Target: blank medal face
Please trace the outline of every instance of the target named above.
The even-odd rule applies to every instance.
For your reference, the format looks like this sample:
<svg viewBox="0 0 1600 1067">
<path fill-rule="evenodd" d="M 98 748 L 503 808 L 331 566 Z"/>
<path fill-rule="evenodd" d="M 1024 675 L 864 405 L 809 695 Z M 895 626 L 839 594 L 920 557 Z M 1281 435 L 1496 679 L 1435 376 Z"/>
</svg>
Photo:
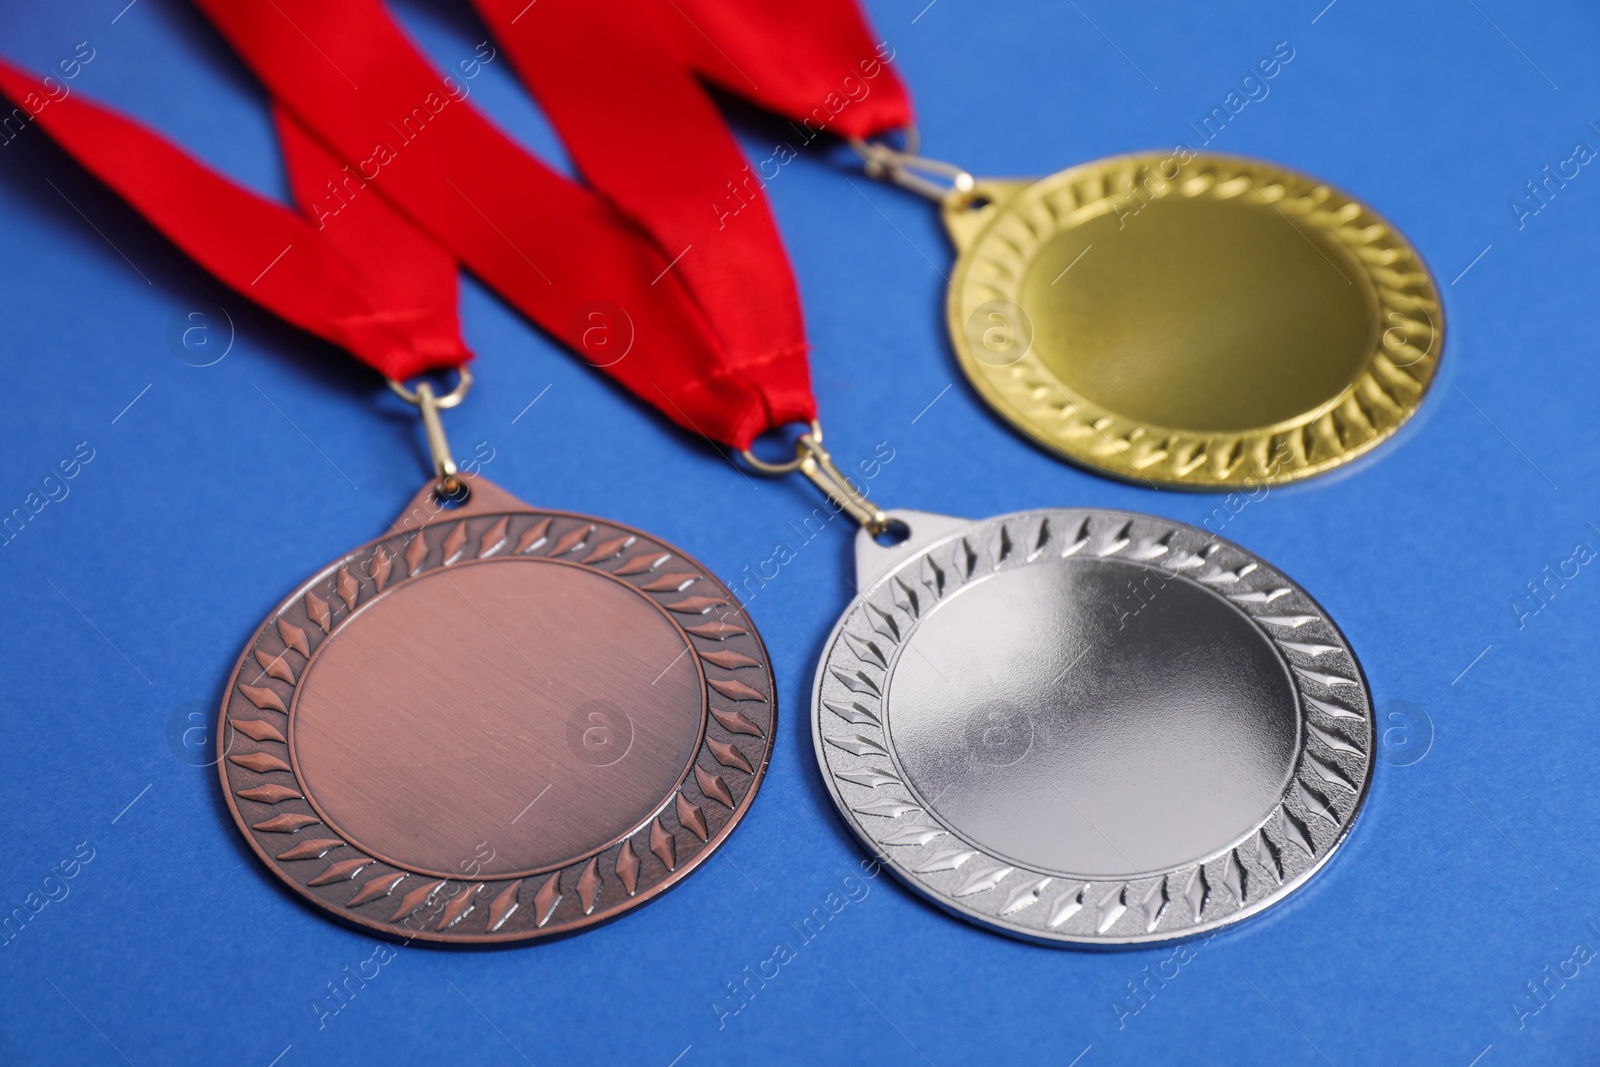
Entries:
<svg viewBox="0 0 1600 1067">
<path fill-rule="evenodd" d="M 468 857 L 483 876 L 526 877 L 562 864 L 595 841 L 619 838 L 645 819 L 686 773 L 700 741 L 705 687 L 684 635 L 663 609 L 595 569 L 514 556 L 496 565 L 476 561 L 424 573 L 380 599 L 310 659 L 289 715 L 291 750 L 308 798 L 324 821 L 376 857 L 399 859 L 431 876 L 458 878 Z"/>
<path fill-rule="evenodd" d="M 1169 155 L 1143 154 L 1094 161 L 1033 182 L 979 182 L 977 207 L 946 206 L 944 218 L 961 253 L 952 275 L 947 315 L 961 366 L 986 401 L 1030 438 L 1076 462 L 1124 479 L 1198 488 L 1287 482 L 1329 470 L 1381 444 L 1415 411 L 1433 378 L 1443 344 L 1438 293 L 1421 258 L 1391 225 L 1363 204 L 1312 178 L 1260 161 L 1204 154 L 1181 164 Z"/>
<path fill-rule="evenodd" d="M 1373 731 L 1369 700 L 1358 664 L 1331 621 L 1289 580 L 1237 547 L 1163 520 L 1112 512 L 1055 511 L 992 519 L 920 549 L 862 593 L 830 641 L 819 676 L 814 722 L 819 760 L 847 822 L 911 886 L 966 917 L 1027 938 L 1085 944 L 1124 944 L 1186 936 L 1237 920 L 1280 899 L 1309 877 L 1339 843 L 1358 810 L 1368 782 Z"/>
<path fill-rule="evenodd" d="M 693 560 L 637 531 L 582 516 L 533 511 L 479 479 L 467 508 L 411 516 L 414 527 L 364 546 L 320 573 L 269 617 L 242 657 L 226 698 L 220 735 L 223 785 L 241 831 L 270 869 L 303 896 L 341 919 L 400 937 L 465 943 L 526 939 L 581 928 L 629 909 L 670 886 L 710 854 L 747 809 L 771 750 L 771 676 L 760 641 L 726 589 Z"/>
<path fill-rule="evenodd" d="M 1381 340 L 1376 289 L 1337 237 L 1320 228 L 1300 229 L 1264 203 L 1172 196 L 1090 217 L 1042 245 L 1022 287 L 1021 306 L 1040 309 L 1033 322 L 1039 359 L 1072 392 L 1135 421 L 1208 433 L 1244 432 L 1285 422 L 1320 407 L 1354 380 Z"/>
<path fill-rule="evenodd" d="M 887 692 L 889 738 L 910 786 L 963 836 L 986 842 L 1002 859 L 1061 874 L 1127 879 L 1149 870 L 1196 862 L 1230 844 L 1239 827 L 1253 825 L 1271 814 L 1291 776 L 1300 739 L 1294 687 L 1288 667 L 1270 640 L 1225 598 L 1180 581 L 1146 582 L 1152 573 L 1137 564 L 1070 559 L 1002 573 L 958 591 L 909 636 Z"/>
</svg>

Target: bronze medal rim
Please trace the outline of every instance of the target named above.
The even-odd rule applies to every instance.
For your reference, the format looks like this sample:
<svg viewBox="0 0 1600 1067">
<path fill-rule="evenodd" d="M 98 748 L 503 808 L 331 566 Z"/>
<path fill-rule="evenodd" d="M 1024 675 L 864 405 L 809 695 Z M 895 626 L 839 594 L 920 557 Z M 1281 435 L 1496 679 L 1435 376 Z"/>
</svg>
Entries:
<svg viewBox="0 0 1600 1067">
<path fill-rule="evenodd" d="M 692 638 L 661 604 L 634 586 L 609 573 L 568 560 L 538 559 L 540 563 L 557 565 L 604 577 L 636 594 L 658 612 L 674 629 L 689 652 L 695 651 Z M 494 875 L 495 881 L 534 877 L 567 868 L 606 851 L 637 832 L 639 827 L 634 827 L 586 851 L 553 864 Z M 705 671 L 697 655 L 694 663 L 703 698 L 700 721 L 690 755 L 678 774 L 668 799 L 693 771 L 705 739 L 709 709 Z M 304 782 L 295 741 L 297 725 L 296 710 L 304 687 L 297 682 L 289 708 L 286 731 L 289 759 L 297 782 Z M 397 860 L 363 844 L 363 853 L 384 864 L 433 878 L 457 879 L 457 874 L 432 870 L 414 862 Z M 303 799 L 321 816 L 322 823 L 345 840 L 354 841 L 354 837 L 342 829 L 310 792 L 306 791 Z M 485 559 L 463 560 L 451 566 L 451 571 L 458 571 L 475 566 L 503 563 L 518 558 L 498 555 Z M 332 642 L 324 640 L 317 645 L 301 671 L 302 682 L 311 672 L 322 652 Z M 378 601 L 372 600 L 362 604 L 339 625 L 347 626 Z M 351 554 L 358 556 L 373 546 L 370 542 Z M 571 515 L 576 519 L 592 521 L 590 516 Z M 533 514 L 558 514 L 539 510 Z M 688 557 L 674 553 L 687 562 Z"/>
<path fill-rule="evenodd" d="M 545 925 L 467 935 L 453 928 L 438 930 L 430 925 L 419 930 L 405 926 L 401 921 L 387 922 L 363 915 L 332 903 L 313 892 L 306 879 L 293 877 L 262 845 L 241 808 L 228 774 L 235 733 L 229 722 L 229 712 L 243 675 L 260 640 L 282 615 L 344 567 L 353 564 L 396 535 L 397 528 L 344 553 L 317 570 L 271 610 L 247 640 L 229 676 L 219 715 L 216 747 L 218 778 L 223 798 L 239 834 L 273 878 L 322 915 L 344 925 L 370 931 L 391 940 L 423 943 L 431 946 L 464 948 L 498 946 L 564 937 L 614 919 L 632 911 L 682 882 L 722 846 L 747 814 L 763 782 L 771 760 L 778 724 L 778 693 L 768 651 L 756 625 L 734 595 L 711 570 L 674 545 L 640 529 L 616 521 L 575 512 L 529 506 L 480 477 L 468 479 L 476 495 L 491 497 L 494 506 L 475 511 L 476 500 L 464 509 L 439 511 L 435 518 L 415 528 L 418 535 L 466 519 L 497 515 L 526 515 L 591 524 L 650 542 L 684 565 L 697 571 L 700 578 L 725 596 L 732 609 L 725 618 L 744 624 L 744 636 L 750 638 L 765 684 L 765 729 L 760 731 L 759 758 L 753 760 L 748 784 L 720 824 L 701 839 L 693 828 L 683 827 L 695 840 L 694 852 L 678 861 L 664 876 L 628 895 L 607 902 L 576 919 L 555 923 L 554 910 L 574 892 L 561 884 Z M 659 806 L 623 838 L 618 838 L 565 864 L 546 877 L 558 879 L 579 864 L 603 854 L 622 840 L 660 822 L 674 806 L 674 797 L 683 802 L 687 783 L 682 777 Z M 703 665 L 696 663 L 704 696 L 698 740 L 684 777 L 692 780 L 707 746 L 713 704 L 709 678 Z M 448 880 L 466 886 L 482 883 L 517 881 L 515 874 L 473 878 L 455 878 Z M 685 639 L 686 647 L 700 659 L 701 648 L 684 630 L 683 624 L 667 616 Z M 413 506 L 432 495 L 431 485 L 416 495 Z M 588 568 L 627 585 L 619 578 L 596 567 Z M 372 855 L 372 862 L 394 867 L 389 861 Z M 630 586 L 645 599 L 654 601 L 648 592 Z M 363 845 L 356 854 L 371 856 Z M 722 809 L 706 804 L 712 815 Z M 708 812 L 697 809 L 702 820 Z M 548 560 L 578 566 L 570 561 Z M 286 845 L 295 839 L 286 835 Z M 683 836 L 673 833 L 674 842 Z M 529 915 L 535 902 L 529 902 Z M 702 804 L 710 799 L 701 795 Z M 402 518 L 413 510 L 409 506 Z M 310 806 L 309 798 L 301 797 Z"/>
<path fill-rule="evenodd" d="M 1287 420 L 1239 432 L 1209 432 L 1157 425 L 1118 414 L 1075 392 L 1029 351 L 1013 365 L 998 366 L 978 358 L 966 334 L 965 317 L 996 288 L 973 280 L 974 267 L 983 259 L 982 247 L 1007 220 L 1019 220 L 1039 242 L 1078 223 L 1052 219 L 1049 232 L 1038 235 L 1039 215 L 1030 221 L 1022 212 L 1058 189 L 1094 190 L 1075 210 L 1110 202 L 1121 190 L 1112 180 L 1173 163 L 1172 152 L 1136 152 L 1091 160 L 1034 180 L 979 180 L 973 196 L 981 206 L 967 207 L 954 195 L 945 201 L 944 220 L 958 251 L 947 294 L 946 316 L 953 349 L 963 373 L 987 405 L 1036 444 L 1078 466 L 1131 483 L 1200 491 L 1292 483 L 1331 471 L 1364 456 L 1393 436 L 1418 410 L 1436 378 L 1447 332 L 1439 289 L 1423 257 L 1398 229 L 1363 201 L 1311 175 L 1277 163 L 1229 154 L 1197 152 L 1167 184 L 1173 187 L 1209 174 L 1215 186 L 1246 176 L 1260 189 L 1275 190 L 1291 183 L 1297 191 L 1355 215 L 1333 228 L 1362 243 L 1378 243 L 1384 255 L 1410 272 L 1403 286 L 1376 278 L 1374 265 L 1355 255 L 1347 258 L 1361 272 L 1361 284 L 1373 293 L 1390 292 L 1420 310 L 1422 318 L 1403 318 L 1396 327 L 1380 316 L 1395 310 L 1380 299 L 1373 311 L 1377 342 L 1342 390 Z M 1403 370 L 1385 357 L 1389 334 L 1426 337 L 1428 344 Z M 1233 177 L 1216 178 L 1218 169 Z"/>
</svg>

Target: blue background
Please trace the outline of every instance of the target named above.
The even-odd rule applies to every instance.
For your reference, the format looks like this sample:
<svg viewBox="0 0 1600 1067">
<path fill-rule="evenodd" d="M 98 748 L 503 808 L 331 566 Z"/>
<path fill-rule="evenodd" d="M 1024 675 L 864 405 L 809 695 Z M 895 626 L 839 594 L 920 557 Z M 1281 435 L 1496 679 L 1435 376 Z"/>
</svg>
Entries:
<svg viewBox="0 0 1600 1067">
<path fill-rule="evenodd" d="M 96 457 L 0 555 L 1 911 L 19 906 L 85 840 L 95 856 L 0 954 L 0 1062 L 307 1064 L 370 1062 L 878 1063 L 1593 1064 L 1600 1056 L 1600 961 L 1585 966 L 1534 1013 L 1525 985 L 1585 944 L 1600 951 L 1595 637 L 1600 585 L 1592 562 L 1521 626 L 1511 603 L 1582 543 L 1600 549 L 1594 309 L 1600 254 L 1600 168 L 1590 164 L 1521 228 L 1507 202 L 1600 125 L 1600 12 L 1576 1 L 1181 3 L 871 0 L 869 12 L 916 95 L 927 150 L 983 174 L 1033 175 L 1101 155 L 1173 145 L 1281 40 L 1296 56 L 1211 147 L 1286 162 L 1362 196 L 1403 229 L 1432 266 L 1447 303 L 1448 351 L 1420 416 L 1363 464 L 1250 504 L 1223 532 L 1286 569 L 1334 615 L 1363 659 L 1388 733 L 1365 815 L 1327 870 L 1284 906 L 1204 943 L 1141 1008 L 1125 991 L 1174 950 L 1096 954 L 1023 945 L 945 917 L 882 876 L 803 947 L 790 926 L 839 890 L 862 856 L 833 812 L 810 755 L 807 688 L 821 640 L 849 597 L 850 531 L 840 526 L 807 546 L 750 605 L 779 672 L 781 726 L 770 774 L 750 815 L 715 860 L 669 895 L 617 922 L 562 942 L 472 954 L 407 947 L 320 1029 L 312 1001 L 374 951 L 372 939 L 323 920 L 264 876 L 224 815 L 213 770 L 186 763 L 180 737 L 192 711 L 208 722 L 240 642 L 309 570 L 381 530 L 424 475 L 419 427 L 370 374 L 221 289 L 31 130 L 0 152 L 0 512 L 17 505 L 84 440 Z M 978 406 L 942 336 L 947 244 L 925 203 L 852 174 L 844 152 L 808 150 L 769 186 L 809 313 L 814 379 L 836 457 L 852 463 L 888 440 L 896 455 L 871 486 L 885 504 L 976 516 L 1040 505 L 1103 505 L 1199 522 L 1221 499 L 1127 487 L 1068 468 L 1026 444 Z M 461 452 L 489 441 L 487 475 L 530 502 L 611 516 L 685 546 L 730 583 L 815 506 L 807 485 L 742 478 L 711 448 L 674 431 L 467 279 L 460 300 L 480 385 L 447 424 Z M 174 0 L 5 5 L 0 51 L 42 72 L 87 38 L 97 54 L 72 87 L 146 119 L 251 188 L 280 197 L 285 184 L 258 86 L 192 11 Z M 559 149 L 502 58 L 473 83 L 473 100 L 531 149 L 562 166 Z M 396 0 L 394 10 L 441 68 L 469 55 L 486 32 L 444 0 Z M 202 369 L 178 359 L 167 337 L 172 319 L 213 306 L 213 342 L 227 357 Z M 782 941 L 798 956 L 734 1015 L 724 985 Z M 742 111 L 737 122 L 753 159 L 766 158 L 782 127 Z"/>
</svg>

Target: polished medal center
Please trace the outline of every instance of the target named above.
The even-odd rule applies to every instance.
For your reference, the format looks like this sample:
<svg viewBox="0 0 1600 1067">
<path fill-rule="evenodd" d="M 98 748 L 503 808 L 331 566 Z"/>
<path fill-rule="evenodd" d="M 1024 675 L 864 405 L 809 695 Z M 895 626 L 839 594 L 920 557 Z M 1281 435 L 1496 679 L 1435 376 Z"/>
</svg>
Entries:
<svg viewBox="0 0 1600 1067">
<path fill-rule="evenodd" d="M 971 921 L 1027 939 L 1063 944 L 1124 945 L 1180 938 L 1228 925 L 1284 899 L 1315 874 L 1339 846 L 1359 812 L 1370 781 L 1375 730 L 1371 702 L 1359 665 L 1333 621 L 1294 582 L 1240 547 L 1157 517 L 1082 508 L 1028 512 L 975 522 L 910 511 L 888 513 L 910 531 L 906 542 L 886 549 L 864 534 L 857 540 L 858 594 L 826 644 L 815 682 L 812 726 L 817 760 L 842 817 L 871 853 L 916 892 Z"/>
<path fill-rule="evenodd" d="M 637 530 L 585 516 L 535 511 L 481 478 L 473 478 L 468 501 L 445 512 L 428 486 L 385 537 L 360 547 L 315 575 L 271 614 L 247 645 L 224 697 L 217 758 L 226 801 L 251 850 L 292 890 L 329 914 L 388 936 L 465 944 L 531 939 L 574 931 L 629 911 L 676 884 L 714 852 L 748 810 L 770 757 L 775 709 L 771 672 L 761 640 L 729 591 L 695 560 Z"/>
<path fill-rule="evenodd" d="M 1070 460 L 1131 481 L 1197 488 L 1281 483 L 1316 475 L 1362 455 L 1394 433 L 1417 408 L 1433 379 L 1442 349 L 1443 324 L 1438 293 L 1420 256 L 1391 225 L 1362 203 L 1311 177 L 1260 161 L 1202 154 L 1181 163 L 1170 156 L 1146 153 L 1095 161 L 1034 181 L 979 181 L 972 192 L 946 197 L 943 217 L 960 254 L 952 274 L 947 309 L 955 355 L 979 394 L 1020 431 Z"/>
<path fill-rule="evenodd" d="M 399 587 L 342 627 L 309 664 L 290 717 L 292 751 L 309 799 L 329 824 L 375 856 L 445 878 L 461 874 L 461 861 L 479 856 L 483 875 L 508 876 L 543 870 L 626 833 L 654 810 L 686 771 L 697 747 L 704 688 L 682 634 L 661 609 L 602 573 L 543 560 L 514 559 L 435 571 Z"/>
<path fill-rule="evenodd" d="M 1038 358 L 1071 391 L 1132 421 L 1204 432 L 1241 432 L 1294 419 L 1335 397 L 1355 380 L 1380 337 L 1376 292 L 1348 249 L 1318 230 L 1303 230 L 1268 206 L 1233 200 L 1161 199 L 1126 217 L 1112 209 L 1048 241 L 1029 265 L 1019 302 L 1033 317 L 1033 345 Z"/>
<path fill-rule="evenodd" d="M 1299 712 L 1289 671 L 1273 646 L 1245 616 L 1221 597 L 1133 563 L 1067 559 L 1026 571 L 1001 572 L 961 590 L 924 618 L 899 655 L 886 698 L 886 728 L 909 784 L 957 832 L 1018 863 L 1067 876 L 1123 878 L 1203 859 L 1257 826 L 1277 804 L 1293 770 L 1299 741 Z"/>
</svg>

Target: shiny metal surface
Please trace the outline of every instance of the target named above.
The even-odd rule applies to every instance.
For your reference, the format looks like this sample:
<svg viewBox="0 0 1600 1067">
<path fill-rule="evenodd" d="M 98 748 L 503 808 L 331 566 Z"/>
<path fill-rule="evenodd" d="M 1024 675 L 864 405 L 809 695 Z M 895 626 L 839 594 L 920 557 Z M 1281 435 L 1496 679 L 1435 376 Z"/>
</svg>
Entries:
<svg viewBox="0 0 1600 1067">
<path fill-rule="evenodd" d="M 1181 160 L 1170 154 L 1146 153 L 1093 161 L 1034 181 L 980 180 L 972 190 L 944 197 L 943 218 L 960 254 L 952 273 L 946 314 L 959 363 L 981 396 L 1021 432 L 1070 460 L 1124 479 L 1193 488 L 1288 482 L 1331 470 L 1382 443 L 1416 410 L 1433 379 L 1444 341 L 1439 294 L 1420 256 L 1394 227 L 1366 205 L 1319 180 L 1264 161 L 1205 154 Z"/>
<path fill-rule="evenodd" d="M 864 535 L 857 539 L 859 595 L 826 644 L 814 688 L 813 731 L 818 762 L 843 817 L 864 844 L 912 888 L 965 918 L 1010 934 L 1047 942 L 1109 946 L 1184 938 L 1236 921 L 1286 897 L 1326 861 L 1356 818 L 1370 780 L 1375 723 L 1361 667 L 1336 627 L 1301 588 L 1247 551 L 1187 526 L 1131 513 L 1069 509 L 1027 512 L 973 523 L 914 512 L 889 512 L 913 531 L 907 543 L 886 550 Z"/>
<path fill-rule="evenodd" d="M 470 478 L 468 501 L 448 510 L 426 487 L 390 531 L 322 569 L 271 614 L 245 648 L 227 688 L 218 733 L 218 764 L 226 801 L 251 850 L 293 891 L 334 917 L 390 936 L 462 944 L 532 939 L 577 930 L 623 913 L 666 890 L 707 859 L 749 808 L 770 756 L 775 710 L 771 672 L 758 635 L 727 589 L 692 559 L 636 530 L 586 516 L 532 509 L 481 478 Z"/>
</svg>

